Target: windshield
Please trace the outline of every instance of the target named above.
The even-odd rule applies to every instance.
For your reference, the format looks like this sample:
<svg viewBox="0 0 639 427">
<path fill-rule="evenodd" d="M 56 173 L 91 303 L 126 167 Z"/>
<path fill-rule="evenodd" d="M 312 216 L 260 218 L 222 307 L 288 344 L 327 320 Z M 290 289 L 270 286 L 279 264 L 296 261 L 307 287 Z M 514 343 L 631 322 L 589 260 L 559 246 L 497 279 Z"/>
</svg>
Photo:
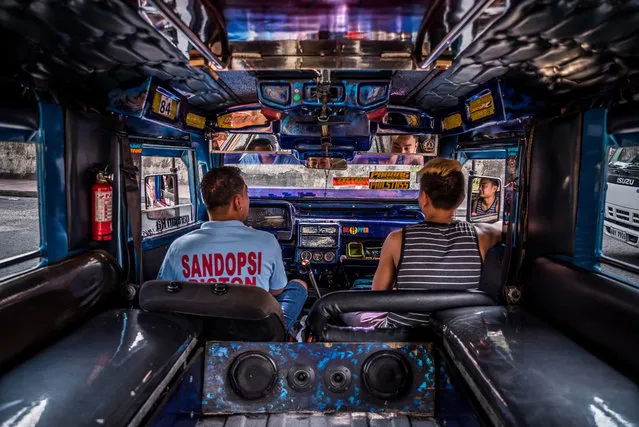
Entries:
<svg viewBox="0 0 639 427">
<path fill-rule="evenodd" d="M 369 152 L 354 153 L 345 170 L 313 169 L 307 167 L 294 150 L 281 151 L 276 136 L 265 134 L 258 135 L 236 135 L 215 146 L 223 146 L 223 161 L 225 165 L 234 165 L 240 168 L 249 189 L 249 196 L 256 198 L 313 198 L 317 197 L 337 199 L 417 199 L 419 189 L 418 174 L 424 164 L 437 152 L 432 137 L 396 136 L 375 137 Z M 427 150 L 431 150 L 432 154 L 427 155 Z"/>
<path fill-rule="evenodd" d="M 404 155 L 372 155 L 368 154 L 356 155 L 345 170 L 308 169 L 294 154 L 258 153 L 224 154 L 224 164 L 240 167 L 251 197 L 277 197 L 288 198 L 317 197 L 347 199 L 417 199 L 419 186 L 417 176 L 424 164 L 424 157 Z"/>
<path fill-rule="evenodd" d="M 625 147 L 620 149 L 613 156 L 613 163 L 623 163 L 628 166 L 639 167 L 639 147 Z"/>
</svg>

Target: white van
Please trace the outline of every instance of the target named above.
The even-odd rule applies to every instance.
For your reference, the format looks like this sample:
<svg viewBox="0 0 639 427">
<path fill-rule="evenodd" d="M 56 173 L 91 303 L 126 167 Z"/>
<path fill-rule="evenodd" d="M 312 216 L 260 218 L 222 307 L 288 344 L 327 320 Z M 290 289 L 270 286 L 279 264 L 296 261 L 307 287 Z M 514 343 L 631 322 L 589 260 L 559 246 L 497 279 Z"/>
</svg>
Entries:
<svg viewBox="0 0 639 427">
<path fill-rule="evenodd" d="M 604 230 L 605 234 L 635 247 L 639 247 L 639 146 L 619 148 L 615 150 L 608 164 L 608 187 L 606 195 Z"/>
</svg>

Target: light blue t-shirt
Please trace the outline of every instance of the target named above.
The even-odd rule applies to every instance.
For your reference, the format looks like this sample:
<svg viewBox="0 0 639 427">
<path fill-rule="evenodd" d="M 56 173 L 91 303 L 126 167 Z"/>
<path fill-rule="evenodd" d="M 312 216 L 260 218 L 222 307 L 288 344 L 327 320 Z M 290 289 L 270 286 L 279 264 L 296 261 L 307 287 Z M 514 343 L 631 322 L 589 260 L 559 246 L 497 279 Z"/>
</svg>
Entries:
<svg viewBox="0 0 639 427">
<path fill-rule="evenodd" d="M 258 286 L 266 290 L 279 290 L 285 287 L 287 280 L 283 263 L 281 248 L 277 240 L 272 234 L 245 226 L 241 221 L 210 221 L 203 224 L 200 229 L 191 232 L 177 239 L 171 244 L 158 274 L 158 279 L 210 283 L 228 283 Z"/>
</svg>

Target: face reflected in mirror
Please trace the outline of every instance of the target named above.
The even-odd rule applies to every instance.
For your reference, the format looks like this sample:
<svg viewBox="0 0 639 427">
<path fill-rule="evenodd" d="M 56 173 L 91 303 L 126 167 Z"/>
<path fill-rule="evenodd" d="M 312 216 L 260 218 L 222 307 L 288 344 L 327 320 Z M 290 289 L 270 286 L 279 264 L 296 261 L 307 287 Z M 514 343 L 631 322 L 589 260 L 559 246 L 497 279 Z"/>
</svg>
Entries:
<svg viewBox="0 0 639 427">
<path fill-rule="evenodd" d="M 498 221 L 500 213 L 500 194 L 501 184 L 499 179 L 487 177 L 476 177 L 472 179 L 471 198 L 472 202 L 471 209 L 471 221 L 476 222 L 484 220 L 491 222 Z"/>
<path fill-rule="evenodd" d="M 310 169 L 315 169 L 338 170 L 345 170 L 347 167 L 347 163 L 345 159 L 334 157 L 309 157 L 306 162 L 306 167 Z"/>
<path fill-rule="evenodd" d="M 271 152 L 275 151 L 275 147 L 271 141 L 265 138 L 257 138 L 249 143 L 247 149 L 248 151 L 267 152 Z M 264 164 L 274 164 L 278 155 L 272 153 L 266 154 L 258 154 L 257 157 L 259 159 L 259 163 Z"/>
<path fill-rule="evenodd" d="M 400 153 L 404 154 L 417 153 L 417 139 L 412 135 L 402 135 L 393 137 L 391 149 L 391 153 Z"/>
<path fill-rule="evenodd" d="M 401 135 L 392 137 L 391 149 L 391 153 L 401 153 L 401 155 L 391 155 L 389 163 L 399 165 L 424 165 L 424 158 L 420 155 L 416 155 L 418 148 L 418 141 L 416 137 L 412 135 Z"/>
</svg>

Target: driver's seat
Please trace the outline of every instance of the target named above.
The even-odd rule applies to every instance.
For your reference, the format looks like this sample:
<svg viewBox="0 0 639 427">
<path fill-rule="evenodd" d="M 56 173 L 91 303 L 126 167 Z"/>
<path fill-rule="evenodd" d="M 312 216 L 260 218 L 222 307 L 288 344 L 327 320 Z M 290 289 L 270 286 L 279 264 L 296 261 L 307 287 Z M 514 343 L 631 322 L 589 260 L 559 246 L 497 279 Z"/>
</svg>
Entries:
<svg viewBox="0 0 639 427">
<path fill-rule="evenodd" d="M 140 291 L 139 299 L 141 308 L 147 311 L 183 314 L 190 318 L 201 331 L 200 339 L 220 341 L 286 341 L 287 335 L 283 316 L 280 305 L 270 293 L 258 287 L 218 283 L 216 284 L 153 280 L 144 283 Z"/>
</svg>

